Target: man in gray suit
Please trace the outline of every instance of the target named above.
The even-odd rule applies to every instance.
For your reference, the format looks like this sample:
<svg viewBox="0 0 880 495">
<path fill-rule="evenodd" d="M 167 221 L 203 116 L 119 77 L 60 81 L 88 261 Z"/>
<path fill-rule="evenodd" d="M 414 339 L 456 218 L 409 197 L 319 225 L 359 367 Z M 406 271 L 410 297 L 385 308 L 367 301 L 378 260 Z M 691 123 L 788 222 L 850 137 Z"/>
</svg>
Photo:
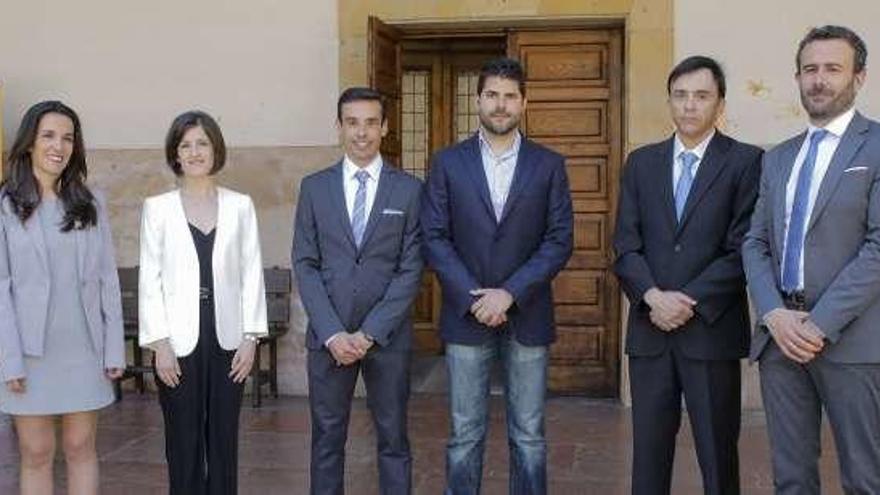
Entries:
<svg viewBox="0 0 880 495">
<path fill-rule="evenodd" d="M 866 46 L 856 33 L 839 25 L 812 29 L 800 43 L 796 59 L 801 101 L 810 119 L 807 131 L 773 148 L 764 155 L 760 194 L 742 251 L 748 286 L 759 320 L 752 344 L 751 359 L 759 361 L 762 391 L 770 440 L 776 492 L 784 494 L 819 494 L 820 484 L 817 463 L 820 452 L 821 408 L 827 412 L 838 452 L 844 492 L 849 493 L 880 493 L 880 310 L 880 134 L 880 124 L 867 119 L 853 109 L 854 100 L 865 79 Z"/>
<path fill-rule="evenodd" d="M 387 130 L 382 97 L 369 88 L 350 88 L 343 92 L 337 104 L 338 129 L 345 156 L 333 166 L 306 177 L 301 184 L 294 231 L 292 259 L 301 298 L 309 319 L 307 332 L 309 393 L 312 429 L 311 471 L 311 494 L 341 494 L 344 490 L 344 454 L 352 395 L 358 375 L 362 370 L 377 438 L 380 493 L 406 494 L 411 492 L 411 457 L 406 429 L 406 411 L 409 394 L 409 353 L 411 346 L 410 307 L 418 291 L 421 278 L 419 211 L 421 182 L 382 159 L 378 149 Z"/>
</svg>

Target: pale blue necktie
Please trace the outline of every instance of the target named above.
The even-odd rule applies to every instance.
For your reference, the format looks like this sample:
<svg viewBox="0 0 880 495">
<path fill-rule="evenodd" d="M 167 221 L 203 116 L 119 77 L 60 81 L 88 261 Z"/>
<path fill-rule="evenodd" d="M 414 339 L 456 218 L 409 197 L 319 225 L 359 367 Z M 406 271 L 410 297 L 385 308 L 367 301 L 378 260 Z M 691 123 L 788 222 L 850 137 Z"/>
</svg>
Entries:
<svg viewBox="0 0 880 495">
<path fill-rule="evenodd" d="M 784 292 L 791 293 L 797 290 L 799 285 L 799 276 L 806 222 L 808 218 L 808 209 L 811 185 L 816 159 L 819 144 L 827 134 L 827 130 L 819 129 L 809 136 L 810 142 L 807 154 L 799 172 L 789 220 L 782 274 L 782 287 Z"/>
<path fill-rule="evenodd" d="M 351 219 L 352 231 L 356 246 L 360 247 L 364 234 L 366 223 L 366 190 L 367 181 L 370 177 L 368 172 L 363 169 L 354 174 L 359 183 L 355 198 Z"/>
<path fill-rule="evenodd" d="M 674 194 L 676 213 L 677 218 L 680 222 L 689 192 L 693 182 L 693 166 L 698 160 L 697 154 L 687 151 L 680 155 L 682 166 L 681 174 L 677 183 Z"/>
</svg>

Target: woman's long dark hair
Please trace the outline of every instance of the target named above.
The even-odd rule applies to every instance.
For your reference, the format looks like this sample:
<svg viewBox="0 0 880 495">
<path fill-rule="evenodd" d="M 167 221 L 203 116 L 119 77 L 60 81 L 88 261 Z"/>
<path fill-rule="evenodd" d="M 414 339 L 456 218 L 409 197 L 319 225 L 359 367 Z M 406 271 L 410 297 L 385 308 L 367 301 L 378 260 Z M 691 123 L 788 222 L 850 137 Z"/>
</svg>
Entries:
<svg viewBox="0 0 880 495">
<path fill-rule="evenodd" d="M 24 224 L 41 202 L 41 190 L 34 173 L 31 158 L 31 151 L 35 143 L 40 122 L 44 115 L 51 113 L 61 114 L 71 119 L 74 127 L 74 140 L 72 153 L 69 161 L 56 183 L 57 193 L 64 208 L 64 214 L 61 231 L 65 232 L 75 229 L 84 229 L 97 224 L 97 214 L 93 194 L 86 186 L 87 170 L 84 144 L 80 121 L 74 110 L 59 101 L 44 101 L 31 106 L 24 116 L 9 153 L 7 170 L 8 174 L 0 186 L 2 196 L 9 199 L 13 212 Z"/>
</svg>

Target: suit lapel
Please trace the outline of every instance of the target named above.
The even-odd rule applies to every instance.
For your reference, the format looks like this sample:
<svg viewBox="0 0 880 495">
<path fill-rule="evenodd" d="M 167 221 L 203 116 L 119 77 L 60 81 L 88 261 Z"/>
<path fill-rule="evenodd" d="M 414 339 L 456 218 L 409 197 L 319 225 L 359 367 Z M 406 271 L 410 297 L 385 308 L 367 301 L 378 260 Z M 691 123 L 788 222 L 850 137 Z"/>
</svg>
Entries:
<svg viewBox="0 0 880 495">
<path fill-rule="evenodd" d="M 521 137 L 520 146 L 514 171 L 514 175 L 508 195 L 499 224 L 503 223 L 512 209 L 516 201 L 525 187 L 525 185 L 529 183 L 537 165 L 531 157 L 533 149 L 531 144 L 527 141 L 525 137 Z"/>
<path fill-rule="evenodd" d="M 863 144 L 868 130 L 868 121 L 856 113 L 848 128 L 842 136 L 819 188 L 818 194 L 810 216 L 809 222 L 805 231 L 808 233 L 827 205 L 843 174 L 844 170 L 848 167 L 854 156 Z"/>
<path fill-rule="evenodd" d="M 797 139 L 791 140 L 781 151 L 779 158 L 779 164 L 784 168 L 780 175 L 780 179 L 774 186 L 773 206 L 774 224 L 774 234 L 779 251 L 781 255 L 784 244 L 785 222 L 786 203 L 787 185 L 790 179 L 794 164 L 803 141 L 807 137 L 805 132 Z"/>
<path fill-rule="evenodd" d="M 705 154 L 699 165 L 695 179 L 687 198 L 681 219 L 678 223 L 677 232 L 680 233 L 699 202 L 723 169 L 732 143 L 727 137 L 716 131 L 715 135 L 709 144 Z"/>
<path fill-rule="evenodd" d="M 328 196 L 331 202 L 331 209 L 334 213 L 340 226 L 340 231 L 343 232 L 354 250 L 356 246 L 353 236 L 351 224 L 345 199 L 344 188 L 344 173 L 341 159 L 333 168 L 333 173 L 329 175 L 330 179 L 327 184 Z"/>
<path fill-rule="evenodd" d="M 469 175 L 485 207 L 487 212 L 493 220 L 496 218 L 493 207 L 483 164 L 478 135 L 475 133 L 472 137 L 468 139 L 463 147 L 463 152 L 465 156 L 463 161 L 464 167 Z"/>
<path fill-rule="evenodd" d="M 659 184 L 658 190 L 660 195 L 661 213 L 667 223 L 674 232 L 677 228 L 677 220 L 674 201 L 673 178 L 674 159 L 673 154 L 673 138 L 670 138 L 663 142 L 656 149 L 657 154 L 652 161 L 656 166 L 652 164 L 651 168 L 654 172 L 655 178 Z"/>
<path fill-rule="evenodd" d="M 379 221 L 387 205 L 394 188 L 398 173 L 396 169 L 383 160 L 383 165 L 381 171 L 376 193 L 365 230 L 361 244 L 361 250 L 367 244 Z"/>
</svg>

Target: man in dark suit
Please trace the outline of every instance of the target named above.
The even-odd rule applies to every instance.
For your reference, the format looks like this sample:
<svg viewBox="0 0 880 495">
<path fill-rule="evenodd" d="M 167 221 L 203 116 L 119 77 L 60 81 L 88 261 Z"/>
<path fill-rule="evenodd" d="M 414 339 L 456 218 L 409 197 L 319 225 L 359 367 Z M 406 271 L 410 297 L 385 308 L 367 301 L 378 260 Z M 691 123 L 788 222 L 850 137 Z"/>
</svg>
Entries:
<svg viewBox="0 0 880 495">
<path fill-rule="evenodd" d="M 447 450 L 447 494 L 479 493 L 489 404 L 490 374 L 494 360 L 503 363 L 510 452 L 510 493 L 535 495 L 546 493 L 546 448 L 544 436 L 544 409 L 548 347 L 554 339 L 553 305 L 551 281 L 571 255 L 573 223 L 571 201 L 563 157 L 521 136 L 518 126 L 526 104 L 524 72 L 518 61 L 497 58 L 484 64 L 477 83 L 480 130 L 472 137 L 434 155 L 421 210 L 427 260 L 437 272 L 442 290 L 440 328 L 445 347 L 450 383 L 451 436 Z"/>
<path fill-rule="evenodd" d="M 411 492 L 411 457 L 406 428 L 411 340 L 410 307 L 419 289 L 422 267 L 420 248 L 419 210 L 421 182 L 382 159 L 378 149 L 388 129 L 382 98 L 375 90 L 351 87 L 341 94 L 337 108 L 339 135 L 346 156 L 334 165 L 302 180 L 296 214 L 292 259 L 301 298 L 309 319 L 307 334 L 309 395 L 312 427 L 311 494 L 343 494 L 345 444 L 352 396 L 358 375 L 362 370 L 377 438 L 380 493 L 406 494 Z"/>
<path fill-rule="evenodd" d="M 750 357 L 759 361 L 761 384 L 770 441 L 776 492 L 782 494 L 819 494 L 820 429 L 823 406 L 835 437 L 844 493 L 880 494 L 880 287 L 880 124 L 862 117 L 854 108 L 855 96 L 865 81 L 866 47 L 859 35 L 842 26 L 826 26 L 812 29 L 800 43 L 797 54 L 797 79 L 803 106 L 810 120 L 807 130 L 766 152 L 759 197 L 742 251 L 752 299 L 758 318 Z"/>
<path fill-rule="evenodd" d="M 724 108 L 725 80 L 721 67 L 709 57 L 695 56 L 683 60 L 670 73 L 667 84 L 669 106 L 676 133 L 667 140 L 634 150 L 629 156 L 623 173 L 614 243 L 617 255 L 614 269 L 630 302 L 626 343 L 629 365 L 632 400 L 633 444 L 632 491 L 636 494 L 669 494 L 677 431 L 680 427 L 682 394 L 686 403 L 706 494 L 730 494 L 739 492 L 737 447 L 740 425 L 740 359 L 748 353 L 749 316 L 740 248 L 757 197 L 761 150 L 726 137 L 714 127 Z"/>
</svg>

